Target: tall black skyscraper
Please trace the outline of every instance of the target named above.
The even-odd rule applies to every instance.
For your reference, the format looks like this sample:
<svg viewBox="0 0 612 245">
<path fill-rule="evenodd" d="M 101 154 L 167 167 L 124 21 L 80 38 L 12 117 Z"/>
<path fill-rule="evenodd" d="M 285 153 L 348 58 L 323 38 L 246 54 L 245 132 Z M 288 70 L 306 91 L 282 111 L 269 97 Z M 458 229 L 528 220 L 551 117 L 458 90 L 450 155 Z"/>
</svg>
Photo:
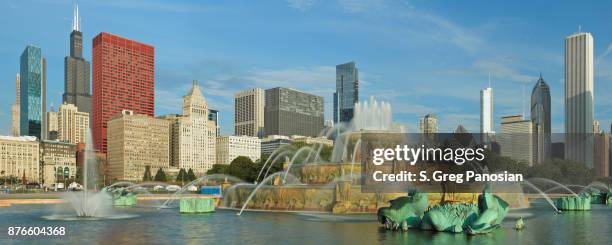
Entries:
<svg viewBox="0 0 612 245">
<path fill-rule="evenodd" d="M 89 113 L 91 119 L 91 105 L 90 82 L 90 63 L 83 58 L 83 47 L 82 43 L 83 35 L 80 29 L 80 20 L 78 10 L 78 6 L 75 5 L 72 26 L 72 31 L 70 35 L 70 56 L 65 57 L 65 91 L 63 95 L 63 102 L 76 105 L 79 111 Z"/>
<path fill-rule="evenodd" d="M 540 77 L 533 89 L 531 97 L 531 118 L 534 128 L 533 135 L 534 139 L 533 144 L 535 149 L 534 150 L 535 162 L 540 163 L 551 158 L 551 104 L 550 89 L 540 74 Z"/>
<path fill-rule="evenodd" d="M 354 106 L 359 100 L 359 83 L 358 70 L 353 62 L 348 63 L 342 64 L 336 66 L 336 93 L 334 93 L 334 123 L 343 122 L 350 122 L 354 115 Z"/>
<path fill-rule="evenodd" d="M 273 135 L 293 136 L 294 135 L 317 137 L 323 128 L 324 116 L 324 104 L 323 97 L 310 94 L 288 88 L 277 87 L 265 90 L 264 123 L 264 131 L 266 136 Z"/>
</svg>

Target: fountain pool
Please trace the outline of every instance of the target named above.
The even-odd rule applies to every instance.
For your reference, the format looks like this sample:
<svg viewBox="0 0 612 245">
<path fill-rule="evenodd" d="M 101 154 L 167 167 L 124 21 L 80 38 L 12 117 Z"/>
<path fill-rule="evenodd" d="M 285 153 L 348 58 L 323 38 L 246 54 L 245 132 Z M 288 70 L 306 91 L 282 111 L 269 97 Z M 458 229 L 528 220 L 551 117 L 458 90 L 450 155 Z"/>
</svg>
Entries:
<svg viewBox="0 0 612 245">
<path fill-rule="evenodd" d="M 129 208 L 116 210 L 136 218 L 129 218 L 120 220 L 106 219 L 86 222 L 82 219 L 66 220 L 48 220 L 40 218 L 48 213 L 49 205 L 16 205 L 0 209 L 0 216 L 4 218 L 0 222 L 0 244 L 9 244 L 16 239 L 26 242 L 43 242 L 47 244 L 63 244 L 68 243 L 83 244 L 99 241 L 112 244 L 144 244 L 148 243 L 171 244 L 183 243 L 187 241 L 203 244 L 241 244 L 245 241 L 256 243 L 289 244 L 300 244 L 306 242 L 313 244 L 380 244 L 414 243 L 419 244 L 534 244 L 543 241 L 561 241 L 566 244 L 612 244 L 612 232 L 610 228 L 612 217 L 612 210 L 602 205 L 594 205 L 590 212 L 566 212 L 560 215 L 555 214 L 545 202 L 533 202 L 530 208 L 525 209 L 511 210 L 500 228 L 487 235 L 479 236 L 471 236 L 463 234 L 438 233 L 418 230 L 410 230 L 406 232 L 394 232 L 385 230 L 377 221 L 375 215 L 332 215 L 328 213 L 293 213 L 247 212 L 240 216 L 235 215 L 235 211 L 220 210 L 215 213 L 196 215 L 181 215 L 174 209 Z M 63 237 L 8 237 L 5 232 L 8 226 L 59 226 L 66 227 L 67 235 Z M 520 231 L 514 229 L 515 221 L 520 217 L 524 217 L 526 228 Z"/>
</svg>

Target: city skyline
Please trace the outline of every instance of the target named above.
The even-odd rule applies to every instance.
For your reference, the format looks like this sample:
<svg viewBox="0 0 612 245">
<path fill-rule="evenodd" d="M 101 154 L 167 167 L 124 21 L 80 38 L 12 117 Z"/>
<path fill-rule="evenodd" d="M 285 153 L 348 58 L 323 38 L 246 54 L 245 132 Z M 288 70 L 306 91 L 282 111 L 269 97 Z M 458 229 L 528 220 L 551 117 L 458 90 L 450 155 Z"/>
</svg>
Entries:
<svg viewBox="0 0 612 245">
<path fill-rule="evenodd" d="M 409 132 L 416 132 L 419 117 L 427 113 L 439 114 L 440 132 L 448 132 L 461 123 L 471 132 L 478 132 L 478 91 L 487 85 L 487 73 L 491 71 L 495 93 L 494 127 L 498 129 L 501 116 L 520 113 L 522 83 L 530 87 L 536 83 L 539 71 L 550 81 L 553 118 L 552 132 L 563 132 L 563 39 L 577 30 L 577 25 L 584 24 L 583 31 L 593 32 L 595 47 L 595 117 L 605 129 L 610 123 L 611 110 L 605 107 L 611 103 L 602 94 L 610 87 L 606 73 L 608 46 L 612 34 L 594 24 L 577 17 L 555 24 L 554 31 L 546 30 L 542 25 L 534 24 L 523 30 L 527 37 L 521 42 L 515 38 L 492 45 L 494 30 L 470 29 L 469 19 L 447 12 L 454 4 L 414 2 L 410 6 L 382 1 L 372 9 L 348 5 L 344 2 L 323 3 L 319 1 L 307 7 L 280 1 L 266 4 L 264 13 L 271 14 L 276 18 L 285 18 L 294 25 L 317 16 L 333 24 L 332 13 L 366 23 L 370 20 L 384 22 L 386 26 L 392 25 L 381 14 L 390 13 L 391 18 L 404 21 L 414 18 L 425 27 L 436 27 L 432 31 L 451 38 L 445 41 L 430 37 L 429 44 L 416 45 L 420 49 L 449 46 L 439 51 L 429 50 L 436 59 L 425 57 L 420 51 L 407 56 L 411 43 L 420 41 L 424 36 L 390 36 L 396 41 L 402 40 L 409 43 L 395 47 L 379 40 L 360 41 L 355 39 L 344 49 L 324 55 L 310 55 L 298 52 L 300 59 L 288 58 L 297 51 L 283 55 L 273 48 L 272 43 L 293 42 L 289 47 L 295 49 L 312 49 L 305 41 L 294 42 L 294 38 L 279 40 L 287 30 L 279 23 L 268 23 L 277 34 L 264 32 L 273 42 L 269 44 L 263 41 L 252 44 L 223 37 L 206 36 L 206 40 L 192 40 L 175 34 L 192 35 L 206 35 L 187 31 L 205 24 L 202 28 L 208 30 L 235 24 L 231 21 L 212 26 L 196 15 L 201 12 L 235 14 L 228 10 L 236 3 L 228 3 L 222 6 L 199 5 L 189 2 L 168 4 L 155 1 L 130 5 L 117 2 L 106 3 L 82 1 L 80 7 L 84 44 L 84 58 L 91 61 L 91 41 L 94 35 L 106 31 L 144 42 L 156 46 L 156 115 L 178 112 L 182 90 L 194 79 L 202 81 L 203 92 L 209 100 L 210 106 L 220 110 L 222 134 L 227 135 L 233 131 L 233 92 L 252 87 L 270 88 L 278 86 L 293 88 L 325 97 L 325 119 L 332 119 L 332 98 L 335 85 L 335 65 L 352 60 L 360 65 L 361 100 L 373 95 L 392 104 L 395 120 L 408 126 Z M 42 25 L 49 30 L 41 33 L 40 37 L 33 37 L 25 30 L 38 31 L 28 22 L 14 24 L 22 30 L 13 33 L 1 49 L 3 66 L 0 71 L 7 84 L 14 78 L 19 57 L 10 54 L 30 43 L 40 45 L 47 60 L 47 105 L 60 103 L 63 90 L 63 58 L 68 52 L 68 38 L 71 27 L 72 1 L 53 3 L 45 1 L 28 5 L 35 12 L 52 17 Z M 186 15 L 169 25 L 161 24 L 156 31 L 136 28 L 145 24 L 147 19 L 136 19 L 127 13 L 155 12 L 167 16 Z M 325 40 L 331 35 L 339 35 L 337 42 L 329 42 L 329 48 L 338 48 L 338 42 L 353 36 L 332 28 L 319 30 L 309 25 L 298 25 L 298 29 L 315 35 L 316 40 Z M 10 131 L 10 107 L 14 98 L 7 88 L 0 109 L 0 133 L 8 135 Z M 121 16 L 135 21 L 124 27 L 114 21 L 103 22 L 101 11 L 118 10 L 107 18 Z M 275 59 L 252 60 L 266 56 L 259 52 L 244 51 L 254 46 L 270 52 Z M 504 35 L 516 34 L 521 24 L 520 20 L 505 31 Z M 404 28 L 394 26 L 404 34 L 422 28 L 412 26 Z M 408 16 L 399 17 L 392 7 L 405 9 Z M 8 9 L 26 7 L 16 2 L 7 2 Z M 510 24 L 500 20 L 505 15 L 496 13 L 496 25 Z M 373 50 L 360 50 L 355 47 L 371 44 Z M 466 66 L 447 65 L 464 59 Z M 459 13 L 470 13 L 465 6 L 459 8 Z M 566 10 L 569 6 L 562 4 L 555 9 Z M 441 52 L 454 53 L 449 57 L 443 57 Z M 260 32 L 264 24 L 254 23 Z M 169 26 L 180 26 L 179 30 L 169 30 Z M 533 18 L 528 11 L 524 16 L 515 17 Z M 248 15 L 259 15 L 256 8 Z M 488 15 L 476 17 L 482 19 L 493 18 Z M 535 60 L 542 64 L 529 65 Z M 417 86 L 425 82 L 431 86 Z M 386 38 L 389 33 L 378 33 Z M 219 47 L 219 42 L 230 42 Z M 219 51 L 207 52 L 216 47 Z M 414 59 L 425 61 L 416 64 Z M 398 55 L 388 55 L 395 50 Z M 407 95 L 401 91 L 415 92 Z M 12 26 L 5 26 L 9 33 Z M 477 48 L 472 44 L 483 43 Z M 192 50 L 190 55 L 180 56 Z M 492 11 L 501 11 L 493 6 Z M 523 42 L 528 38 L 534 42 Z M 366 29 L 368 33 L 377 31 Z"/>
</svg>

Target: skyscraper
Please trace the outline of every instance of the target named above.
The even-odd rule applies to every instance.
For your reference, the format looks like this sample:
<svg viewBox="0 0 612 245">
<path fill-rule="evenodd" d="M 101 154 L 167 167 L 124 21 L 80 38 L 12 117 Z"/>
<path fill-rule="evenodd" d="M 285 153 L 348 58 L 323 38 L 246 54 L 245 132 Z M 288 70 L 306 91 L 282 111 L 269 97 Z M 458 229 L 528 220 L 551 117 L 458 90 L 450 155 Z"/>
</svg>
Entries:
<svg viewBox="0 0 612 245">
<path fill-rule="evenodd" d="M 46 62 L 42 55 L 41 48 L 29 44 L 24 50 L 20 59 L 20 135 L 29 136 L 34 136 L 40 139 L 45 139 L 46 126 L 45 122 L 46 108 Z"/>
<path fill-rule="evenodd" d="M 77 107 L 71 104 L 63 103 L 59 108 L 58 113 L 58 117 L 57 121 L 58 127 L 58 138 L 60 141 L 73 143 L 75 144 L 82 143 L 86 143 L 86 136 L 87 132 L 90 127 L 90 123 L 89 121 L 90 117 L 88 113 L 79 111 Z"/>
<path fill-rule="evenodd" d="M 148 165 L 153 172 L 160 168 L 167 170 L 169 166 L 169 144 L 170 140 L 169 129 L 169 123 L 167 120 L 155 118 L 147 115 L 135 114 L 132 111 L 124 110 L 120 113 L 116 113 L 108 122 L 108 151 L 107 155 L 110 177 L 112 179 L 134 181 L 138 181 L 143 179 L 145 169 Z"/>
<path fill-rule="evenodd" d="M 15 98 L 16 96 L 15 102 L 12 106 L 11 108 L 12 112 L 12 122 L 11 135 L 17 138 L 20 134 L 20 75 L 21 74 L 17 73 L 16 78 L 16 93 Z"/>
<path fill-rule="evenodd" d="M 420 119 L 419 124 L 419 129 L 422 136 L 421 140 L 422 139 L 424 143 L 434 143 L 436 139 L 436 135 L 438 132 L 438 124 L 437 117 L 433 114 L 428 114 L 426 115 Z"/>
<path fill-rule="evenodd" d="M 420 133 L 425 134 L 433 134 L 438 133 L 438 128 L 437 119 L 435 115 L 433 114 L 428 114 L 426 115 L 420 119 L 419 125 Z"/>
<path fill-rule="evenodd" d="M 590 33 L 579 32 L 565 38 L 565 131 L 566 135 L 565 150 L 565 158 L 571 160 L 582 163 L 590 167 L 593 166 L 593 117 L 594 112 L 593 75 L 593 39 Z"/>
<path fill-rule="evenodd" d="M 46 127 L 47 129 L 46 136 L 48 140 L 55 140 L 57 139 L 58 131 L 58 112 L 54 110 L 53 105 L 51 105 L 51 109 L 46 114 Z"/>
<path fill-rule="evenodd" d="M 531 119 L 534 128 L 533 137 L 535 161 L 536 163 L 540 163 L 551 158 L 551 104 L 550 91 L 549 87 L 540 74 L 540 77 L 532 91 L 531 98 Z"/>
<path fill-rule="evenodd" d="M 534 157 L 533 136 L 532 138 L 533 130 L 533 123 L 529 120 L 525 120 L 522 115 L 514 115 L 512 116 L 506 116 L 501 118 L 500 134 L 497 137 L 502 156 L 506 156 L 529 165 L 533 165 Z"/>
<path fill-rule="evenodd" d="M 278 135 L 291 136 L 296 135 L 316 137 L 320 133 L 323 128 L 324 113 L 323 104 L 323 97 L 318 96 L 287 88 L 276 87 L 265 91 L 265 132 L 266 136 L 271 135 Z"/>
<path fill-rule="evenodd" d="M 336 91 L 334 94 L 334 123 L 343 122 L 350 122 L 354 115 L 354 106 L 359 100 L 359 81 L 358 70 L 355 66 L 355 62 L 348 62 L 350 63 L 341 64 L 336 66 Z"/>
<path fill-rule="evenodd" d="M 102 32 L 93 39 L 93 54 L 92 58 L 93 76 L 93 137 L 95 148 L 106 154 L 107 145 L 106 141 L 107 133 L 107 123 L 110 117 L 124 110 L 131 110 L 133 113 L 154 116 L 154 46 L 145 44 L 109 33 Z"/>
<path fill-rule="evenodd" d="M 191 169 L 198 174 L 204 174 L 216 163 L 216 144 L 217 128 L 216 121 L 210 120 L 209 116 L 210 114 L 206 100 L 201 91 L 197 81 L 193 81 L 192 89 L 183 98 L 183 111 L 182 115 L 170 120 L 171 143 L 170 148 L 171 153 L 170 160 L 170 165 L 180 168 Z"/>
<path fill-rule="evenodd" d="M 480 91 L 480 131 L 483 142 L 488 142 L 488 135 L 494 133 L 493 128 L 493 96 L 492 89 L 490 85 L 490 78 L 489 81 L 489 87 L 485 88 Z"/>
<path fill-rule="evenodd" d="M 235 127 L 234 134 L 238 136 L 245 135 L 243 136 L 263 137 L 264 125 L 264 91 L 260 87 L 237 92 L 234 97 L 235 103 Z"/>
<path fill-rule="evenodd" d="M 220 132 L 219 115 L 219 110 L 208 108 L 209 114 L 208 112 L 208 117 L 209 121 L 213 122 L 216 126 L 216 133 L 215 137 L 216 137 L 220 136 Z"/>
<path fill-rule="evenodd" d="M 91 105 L 90 82 L 90 65 L 88 61 L 83 58 L 82 32 L 80 30 L 80 21 L 78 8 L 75 4 L 72 26 L 72 31 L 70 35 L 70 55 L 65 57 L 64 64 L 64 87 L 63 102 L 75 105 L 79 111 L 91 114 Z"/>
</svg>

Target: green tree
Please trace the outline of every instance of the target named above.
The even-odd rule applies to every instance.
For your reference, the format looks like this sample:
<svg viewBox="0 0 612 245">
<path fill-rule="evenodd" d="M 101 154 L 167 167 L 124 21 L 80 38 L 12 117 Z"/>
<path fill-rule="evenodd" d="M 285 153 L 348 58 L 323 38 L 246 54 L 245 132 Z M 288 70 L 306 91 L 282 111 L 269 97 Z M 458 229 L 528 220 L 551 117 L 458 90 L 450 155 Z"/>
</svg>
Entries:
<svg viewBox="0 0 612 245">
<path fill-rule="evenodd" d="M 595 173 L 594 169 L 588 167 L 581 163 L 568 160 L 558 159 L 552 159 L 539 164 L 534 164 L 534 166 L 530 168 L 526 178 L 530 179 L 533 178 L 542 178 L 554 180 L 562 184 L 587 185 L 595 180 Z M 548 186 L 537 186 L 543 189 L 546 189 L 555 187 L 553 184 Z M 541 185 L 543 183 L 537 183 Z"/>
<path fill-rule="evenodd" d="M 166 175 L 162 168 L 159 168 L 157 172 L 156 173 L 154 180 L 156 181 L 165 182 L 167 181 Z"/>
<path fill-rule="evenodd" d="M 213 164 L 212 168 L 207 171 L 208 176 L 209 175 L 214 174 L 229 174 L 229 165 L 225 164 Z"/>
<path fill-rule="evenodd" d="M 323 161 L 331 161 L 332 154 L 333 150 L 333 146 L 325 145 L 323 145 L 320 154 L 320 159 Z"/>
<path fill-rule="evenodd" d="M 152 179 L 150 168 L 151 167 L 147 165 L 146 167 L 145 165 L 145 171 L 143 177 L 143 181 L 151 181 Z"/>
<path fill-rule="evenodd" d="M 197 179 L 197 178 L 194 172 L 190 167 L 187 174 L 187 176 L 186 176 L 189 181 L 193 181 Z"/>
<path fill-rule="evenodd" d="M 257 176 L 258 170 L 255 165 L 250 158 L 243 156 L 239 156 L 230 163 L 229 168 L 229 175 L 236 177 L 248 182 L 253 182 Z"/>
<path fill-rule="evenodd" d="M 179 171 L 178 175 L 176 176 L 176 180 L 174 181 L 179 182 L 184 183 L 184 182 L 187 178 L 185 171 L 182 167 Z"/>
</svg>

